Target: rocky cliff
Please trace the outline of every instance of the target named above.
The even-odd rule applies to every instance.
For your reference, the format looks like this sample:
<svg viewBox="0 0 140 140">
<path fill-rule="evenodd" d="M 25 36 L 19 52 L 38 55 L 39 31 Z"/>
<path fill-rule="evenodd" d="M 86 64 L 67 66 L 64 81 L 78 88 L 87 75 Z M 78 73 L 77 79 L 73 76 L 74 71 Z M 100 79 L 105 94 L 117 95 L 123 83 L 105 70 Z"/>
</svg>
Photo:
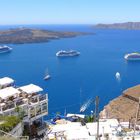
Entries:
<svg viewBox="0 0 140 140">
<path fill-rule="evenodd" d="M 140 85 L 137 85 L 137 86 L 130 88 L 124 91 L 121 96 L 120 96 L 113 100 L 109 102 L 109 104 L 104 107 L 103 111 L 100 112 L 100 117 L 103 118 L 118 118 L 120 120 L 125 121 L 129 121 L 131 118 L 131 120 L 135 119 L 137 110 L 138 110 L 138 103 L 140 95 Z"/>
</svg>

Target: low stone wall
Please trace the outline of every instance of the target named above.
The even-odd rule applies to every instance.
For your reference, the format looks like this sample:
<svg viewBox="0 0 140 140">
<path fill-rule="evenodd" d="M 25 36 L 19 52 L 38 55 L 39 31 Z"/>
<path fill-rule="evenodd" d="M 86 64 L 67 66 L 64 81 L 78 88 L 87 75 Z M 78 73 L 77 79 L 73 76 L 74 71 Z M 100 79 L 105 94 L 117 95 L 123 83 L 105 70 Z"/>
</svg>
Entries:
<svg viewBox="0 0 140 140">
<path fill-rule="evenodd" d="M 11 131 L 10 132 L 11 135 L 16 136 L 22 136 L 23 132 L 23 123 L 22 122 L 20 123 Z"/>
<path fill-rule="evenodd" d="M 125 97 L 136 102 L 138 102 L 139 101 L 138 98 L 133 97 L 135 96 L 126 95 L 128 94 L 123 94 L 123 97 Z"/>
</svg>

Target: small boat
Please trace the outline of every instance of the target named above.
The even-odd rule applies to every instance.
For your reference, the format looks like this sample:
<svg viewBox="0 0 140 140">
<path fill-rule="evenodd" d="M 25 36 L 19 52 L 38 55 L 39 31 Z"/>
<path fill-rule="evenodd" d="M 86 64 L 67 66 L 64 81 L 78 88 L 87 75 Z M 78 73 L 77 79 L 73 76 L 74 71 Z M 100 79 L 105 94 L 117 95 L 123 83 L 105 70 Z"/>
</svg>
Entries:
<svg viewBox="0 0 140 140">
<path fill-rule="evenodd" d="M 45 75 L 44 80 L 49 80 L 51 77 L 48 71 L 48 68 L 47 71 Z"/>
<path fill-rule="evenodd" d="M 64 51 L 66 50 L 61 50 L 62 51 L 58 51 L 56 54 L 57 57 L 69 57 L 76 56 L 80 55 L 80 52 L 74 50 Z"/>
<path fill-rule="evenodd" d="M 81 114 L 83 112 L 89 107 L 93 100 L 92 99 L 91 97 L 90 99 L 81 106 L 80 110 Z"/>
<path fill-rule="evenodd" d="M 4 53 L 9 52 L 13 49 L 5 45 L 4 46 L 0 46 L 0 53 Z"/>
<path fill-rule="evenodd" d="M 136 53 L 138 52 L 134 53 L 130 53 L 125 55 L 124 58 L 127 60 L 132 60 L 130 61 L 135 60 L 140 60 L 140 53 Z"/>
<path fill-rule="evenodd" d="M 121 76 L 119 72 L 116 72 L 115 76 L 117 80 L 120 80 L 121 78 Z"/>
</svg>

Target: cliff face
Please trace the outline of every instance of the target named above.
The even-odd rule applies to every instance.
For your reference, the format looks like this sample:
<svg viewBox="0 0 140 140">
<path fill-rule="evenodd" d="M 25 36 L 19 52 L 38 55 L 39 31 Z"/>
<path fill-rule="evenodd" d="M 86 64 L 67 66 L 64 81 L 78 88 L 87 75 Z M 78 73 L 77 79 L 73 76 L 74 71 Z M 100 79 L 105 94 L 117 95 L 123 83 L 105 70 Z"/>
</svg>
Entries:
<svg viewBox="0 0 140 140">
<path fill-rule="evenodd" d="M 50 40 L 62 38 L 73 37 L 80 35 L 85 35 L 88 33 L 72 32 L 57 32 L 46 30 L 33 29 L 27 28 L 15 28 L 17 29 L 12 29 L 8 30 L 0 31 L 0 43 L 6 44 L 10 43 L 10 44 L 27 43 L 31 43 L 46 42 L 50 41 Z"/>
<path fill-rule="evenodd" d="M 140 22 L 124 22 L 126 23 L 121 23 L 107 24 L 98 24 L 93 27 L 97 28 L 110 29 L 122 29 L 135 30 L 140 30 Z"/>
<path fill-rule="evenodd" d="M 109 104 L 104 107 L 103 111 L 100 112 L 100 117 L 103 118 L 117 118 L 123 121 L 129 121 L 129 119 L 135 119 L 138 106 L 138 99 L 140 96 L 140 85 L 137 85 L 137 86 L 130 88 L 124 91 L 122 95 L 113 100 L 109 102 Z"/>
</svg>

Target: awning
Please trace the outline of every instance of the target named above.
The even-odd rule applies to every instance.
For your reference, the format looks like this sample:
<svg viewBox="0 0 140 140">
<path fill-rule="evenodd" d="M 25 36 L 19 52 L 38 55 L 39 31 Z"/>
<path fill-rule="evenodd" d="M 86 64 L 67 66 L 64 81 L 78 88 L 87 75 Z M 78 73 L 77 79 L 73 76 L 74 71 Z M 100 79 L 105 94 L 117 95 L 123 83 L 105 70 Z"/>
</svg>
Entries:
<svg viewBox="0 0 140 140">
<path fill-rule="evenodd" d="M 5 78 L 1 78 L 0 81 L 0 86 L 4 86 L 14 83 L 14 80 L 8 77 L 3 77 Z"/>
<path fill-rule="evenodd" d="M 40 92 L 44 90 L 38 86 L 33 84 L 31 84 L 17 88 L 23 92 L 30 94 Z"/>
<path fill-rule="evenodd" d="M 9 97 L 13 96 L 20 93 L 20 91 L 12 87 L 6 87 L 8 88 L 1 89 L 0 92 L 0 98 L 5 99 Z"/>
</svg>

